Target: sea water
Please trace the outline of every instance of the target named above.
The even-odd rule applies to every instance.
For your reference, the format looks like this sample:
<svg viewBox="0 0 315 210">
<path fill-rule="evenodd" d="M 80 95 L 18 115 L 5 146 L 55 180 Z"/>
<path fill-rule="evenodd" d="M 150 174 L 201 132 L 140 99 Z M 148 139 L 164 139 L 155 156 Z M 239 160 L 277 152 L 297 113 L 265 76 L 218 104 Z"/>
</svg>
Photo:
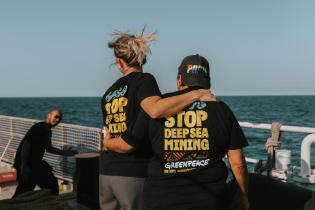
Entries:
<svg viewBox="0 0 315 210">
<path fill-rule="evenodd" d="M 223 96 L 218 98 L 227 104 L 234 113 L 237 119 L 242 122 L 263 123 L 281 122 L 282 124 L 296 126 L 315 127 L 315 96 Z M 22 117 L 41 120 L 45 119 L 48 110 L 54 107 L 58 107 L 62 109 L 63 113 L 63 122 L 68 123 L 102 128 L 101 97 L 68 97 L 64 98 L 58 97 L 56 98 L 0 98 L 0 115 L 4 115 Z M 244 132 L 250 145 L 245 150 L 246 157 L 251 157 L 257 159 L 266 159 L 265 141 L 271 136 L 271 132 L 267 130 L 244 128 Z M 307 134 L 283 132 L 281 136 L 281 148 L 291 150 L 291 163 L 294 165 L 299 165 L 300 149 L 301 141 Z M 312 148 L 312 168 L 315 168 L 315 148 Z"/>
</svg>

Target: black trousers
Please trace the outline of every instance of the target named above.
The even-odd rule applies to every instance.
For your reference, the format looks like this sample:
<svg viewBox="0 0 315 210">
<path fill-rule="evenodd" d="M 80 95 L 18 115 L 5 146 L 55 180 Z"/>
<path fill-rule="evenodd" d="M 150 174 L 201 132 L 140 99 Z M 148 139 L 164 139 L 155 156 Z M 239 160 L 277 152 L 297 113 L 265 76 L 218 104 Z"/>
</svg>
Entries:
<svg viewBox="0 0 315 210">
<path fill-rule="evenodd" d="M 41 161 L 39 165 L 35 167 L 31 168 L 31 170 L 30 174 L 22 174 L 20 168 L 17 169 L 17 177 L 18 185 L 16 189 L 15 194 L 12 196 L 14 197 L 25 192 L 34 190 L 34 189 L 37 184 L 40 188 L 45 189 L 49 189 L 51 190 L 51 194 L 55 195 L 59 195 L 59 190 L 58 183 L 56 178 L 52 172 L 53 171 L 50 165 L 45 161 Z M 24 177 L 27 176 L 26 178 Z"/>
</svg>

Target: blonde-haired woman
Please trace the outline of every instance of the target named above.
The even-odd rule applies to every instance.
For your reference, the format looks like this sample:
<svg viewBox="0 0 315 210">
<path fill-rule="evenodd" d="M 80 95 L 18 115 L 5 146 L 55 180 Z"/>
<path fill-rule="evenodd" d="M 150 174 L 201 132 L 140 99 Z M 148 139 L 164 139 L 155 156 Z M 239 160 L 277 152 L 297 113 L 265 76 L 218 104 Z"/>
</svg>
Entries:
<svg viewBox="0 0 315 210">
<path fill-rule="evenodd" d="M 117 32 L 113 41 L 108 43 L 108 47 L 113 49 L 116 60 L 116 65 L 122 75 L 105 93 L 102 99 L 102 104 L 103 120 L 104 126 L 115 140 L 111 144 L 106 146 L 106 151 L 102 153 L 100 160 L 99 194 L 101 210 L 143 210 L 143 198 L 142 194 L 144 179 L 146 173 L 148 161 L 151 156 L 151 146 L 145 144 L 140 148 L 127 154 L 112 151 L 117 145 L 126 143 L 133 145 L 136 140 L 131 136 L 131 131 L 141 107 L 151 118 L 159 118 L 171 115 L 181 110 L 190 104 L 198 100 L 205 101 L 212 101 L 216 98 L 211 94 L 209 90 L 195 90 L 182 95 L 162 99 L 156 80 L 150 73 L 144 73 L 142 68 L 146 61 L 146 57 L 150 51 L 148 43 L 155 39 L 156 33 L 145 35 L 144 31 L 138 36 L 128 33 Z"/>
</svg>

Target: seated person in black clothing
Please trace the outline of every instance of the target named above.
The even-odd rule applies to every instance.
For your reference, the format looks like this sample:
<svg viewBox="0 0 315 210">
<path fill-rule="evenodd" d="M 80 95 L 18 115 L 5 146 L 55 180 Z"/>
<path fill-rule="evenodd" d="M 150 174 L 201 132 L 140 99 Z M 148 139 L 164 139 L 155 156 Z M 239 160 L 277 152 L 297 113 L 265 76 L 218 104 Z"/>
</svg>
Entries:
<svg viewBox="0 0 315 210">
<path fill-rule="evenodd" d="M 54 196 L 59 194 L 58 182 L 52 171 L 53 171 L 52 167 L 45 161 L 43 159 L 44 154 L 45 150 L 50 153 L 68 156 L 76 155 L 77 151 L 75 150 L 66 150 L 68 151 L 61 150 L 52 146 L 51 142 L 51 138 L 52 134 L 51 128 L 57 126 L 60 122 L 62 118 L 62 114 L 61 110 L 57 108 L 53 108 L 48 114 L 46 120 L 43 122 L 39 122 L 32 126 L 28 131 L 20 143 L 18 147 L 14 163 L 14 167 L 17 171 L 17 177 L 18 185 L 15 193 L 13 197 L 28 191 L 32 191 L 37 184 L 41 188 L 49 188 Z"/>
<path fill-rule="evenodd" d="M 144 187 L 144 201 L 146 210 L 222 210 L 227 202 L 227 185 L 226 181 L 228 173 L 226 166 L 222 159 L 227 154 L 237 184 L 242 195 L 241 210 L 249 210 L 247 191 L 247 168 L 242 148 L 247 146 L 247 141 L 233 113 L 224 102 L 194 102 L 181 111 L 174 115 L 163 119 L 153 120 L 144 112 L 140 112 L 132 132 L 133 138 L 117 138 L 113 141 L 107 134 L 103 147 L 120 152 L 130 152 L 137 149 L 146 142 L 150 141 L 154 153 L 148 167 L 148 175 Z M 169 97 L 184 94 L 197 88 L 210 88 L 209 64 L 205 58 L 199 55 L 193 55 L 185 57 L 179 68 L 177 83 L 179 91 L 163 95 Z"/>
</svg>

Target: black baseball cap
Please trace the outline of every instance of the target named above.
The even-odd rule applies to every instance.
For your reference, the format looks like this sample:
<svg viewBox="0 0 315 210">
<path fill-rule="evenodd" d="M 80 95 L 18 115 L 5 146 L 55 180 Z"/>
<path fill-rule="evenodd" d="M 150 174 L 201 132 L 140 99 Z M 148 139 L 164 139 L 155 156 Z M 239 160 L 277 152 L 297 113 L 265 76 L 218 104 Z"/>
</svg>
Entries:
<svg viewBox="0 0 315 210">
<path fill-rule="evenodd" d="M 193 55 L 190 55 L 184 58 L 178 68 L 178 74 L 182 75 L 182 80 L 184 84 L 190 87 L 199 87 L 207 89 L 210 89 L 211 84 L 210 86 L 209 64 L 206 58 L 197 54 Z"/>
</svg>

